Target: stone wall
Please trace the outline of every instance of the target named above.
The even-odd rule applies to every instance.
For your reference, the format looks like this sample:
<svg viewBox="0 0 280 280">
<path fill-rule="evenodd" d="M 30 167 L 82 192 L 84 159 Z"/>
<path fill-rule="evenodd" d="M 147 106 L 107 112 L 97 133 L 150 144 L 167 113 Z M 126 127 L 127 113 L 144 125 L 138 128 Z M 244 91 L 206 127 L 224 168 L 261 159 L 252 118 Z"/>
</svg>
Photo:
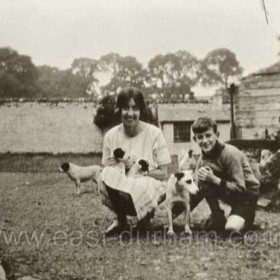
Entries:
<svg viewBox="0 0 280 280">
<path fill-rule="evenodd" d="M 95 105 L 93 102 L 77 101 L 65 102 L 67 101 L 50 101 L 46 102 L 34 101 L 7 101 L 1 101 L 0 108 L 0 153 L 51 153 L 55 154 L 64 153 L 101 153 L 102 149 L 103 136 L 101 132 L 93 122 L 93 118 L 95 110 Z"/>
<path fill-rule="evenodd" d="M 1 100 L 0 105 L 0 172 L 56 172 L 63 161 L 70 161 L 80 165 L 100 164 L 103 140 L 103 134 L 93 122 L 95 109 L 95 105 L 92 101 L 79 100 L 57 101 L 51 100 L 47 101 L 37 100 L 34 101 L 22 100 L 13 101 L 9 100 Z"/>
</svg>

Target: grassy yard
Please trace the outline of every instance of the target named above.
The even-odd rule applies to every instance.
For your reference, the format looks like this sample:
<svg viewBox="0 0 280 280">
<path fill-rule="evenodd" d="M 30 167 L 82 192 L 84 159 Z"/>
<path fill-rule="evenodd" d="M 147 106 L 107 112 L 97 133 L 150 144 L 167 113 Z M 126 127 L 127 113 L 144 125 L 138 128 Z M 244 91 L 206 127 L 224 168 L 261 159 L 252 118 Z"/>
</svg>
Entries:
<svg viewBox="0 0 280 280">
<path fill-rule="evenodd" d="M 192 214 L 192 222 L 194 229 L 194 234 L 192 238 L 181 235 L 183 228 L 181 218 L 175 219 L 177 235 L 175 239 L 166 238 L 164 226 L 166 222 L 163 204 L 156 213 L 151 230 L 145 234 L 132 236 L 129 231 L 120 236 L 105 238 L 102 231 L 112 221 L 112 215 L 101 203 L 96 190 L 86 186 L 85 193 L 79 196 L 75 195 L 74 185 L 64 174 L 54 173 L 1 173 L 0 180 L 0 259 L 8 265 L 9 279 L 15 279 L 24 275 L 28 275 L 41 279 L 166 279 L 279 279 L 280 271 L 280 215 L 276 213 L 268 213 L 261 211 L 257 211 L 256 224 L 260 227 L 254 232 L 247 236 L 243 241 L 239 239 L 219 237 L 204 233 L 201 229 L 201 222 L 209 213 L 207 206 L 202 203 Z M 131 219 L 130 224 L 135 223 L 135 219 Z"/>
</svg>

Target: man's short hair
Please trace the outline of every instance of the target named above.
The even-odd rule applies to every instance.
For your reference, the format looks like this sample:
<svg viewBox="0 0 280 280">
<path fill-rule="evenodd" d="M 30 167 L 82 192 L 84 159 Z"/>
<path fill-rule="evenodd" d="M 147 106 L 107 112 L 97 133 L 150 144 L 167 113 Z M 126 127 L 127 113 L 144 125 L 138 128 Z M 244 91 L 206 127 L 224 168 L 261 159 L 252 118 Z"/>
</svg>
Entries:
<svg viewBox="0 0 280 280">
<path fill-rule="evenodd" d="M 215 134 L 217 131 L 217 122 L 212 119 L 208 117 L 200 117 L 193 123 L 192 128 L 192 130 L 194 134 L 198 133 L 202 133 L 206 131 L 211 128 L 212 128 Z"/>
</svg>

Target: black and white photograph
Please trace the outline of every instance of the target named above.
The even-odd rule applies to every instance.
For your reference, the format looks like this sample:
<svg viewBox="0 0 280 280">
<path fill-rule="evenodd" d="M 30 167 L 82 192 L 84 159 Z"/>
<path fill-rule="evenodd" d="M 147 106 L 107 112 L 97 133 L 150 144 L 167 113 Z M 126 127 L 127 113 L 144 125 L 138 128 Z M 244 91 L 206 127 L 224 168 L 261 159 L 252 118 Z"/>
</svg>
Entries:
<svg viewBox="0 0 280 280">
<path fill-rule="evenodd" d="M 280 0 L 274 0 L 44 0 L 0 0 L 0 280 L 137 280 L 160 279 L 229 280 L 280 279 Z"/>
</svg>

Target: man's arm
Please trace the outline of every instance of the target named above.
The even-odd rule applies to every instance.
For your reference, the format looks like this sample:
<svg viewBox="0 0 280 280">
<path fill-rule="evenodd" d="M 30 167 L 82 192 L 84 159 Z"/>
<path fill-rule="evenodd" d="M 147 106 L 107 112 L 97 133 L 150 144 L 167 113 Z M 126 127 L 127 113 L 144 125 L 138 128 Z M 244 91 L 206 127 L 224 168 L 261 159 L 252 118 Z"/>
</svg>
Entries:
<svg viewBox="0 0 280 280">
<path fill-rule="evenodd" d="M 242 193 L 246 188 L 245 184 L 245 180 L 243 171 L 242 162 L 243 159 L 241 155 L 233 153 L 225 155 L 221 158 L 221 162 L 227 171 L 227 179 L 220 178 L 214 174 L 210 167 L 205 166 L 198 170 L 198 179 L 205 182 L 209 182 L 215 185 L 233 192 L 237 192 Z"/>
</svg>

